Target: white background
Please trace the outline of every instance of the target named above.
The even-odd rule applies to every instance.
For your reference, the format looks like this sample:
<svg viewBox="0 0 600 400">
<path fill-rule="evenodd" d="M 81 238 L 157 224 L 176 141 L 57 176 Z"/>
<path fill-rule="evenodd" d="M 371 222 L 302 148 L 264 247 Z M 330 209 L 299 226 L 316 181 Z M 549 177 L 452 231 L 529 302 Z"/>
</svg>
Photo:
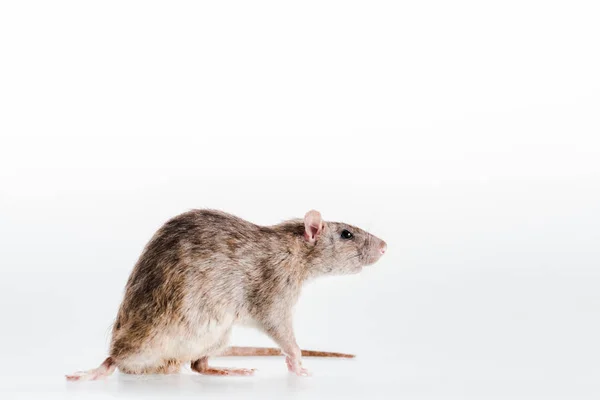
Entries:
<svg viewBox="0 0 600 400">
<path fill-rule="evenodd" d="M 321 398 L 598 398 L 600 394 L 600 72 L 600 9 L 597 1 L 518 1 L 305 2 L 3 1 L 0 5 L 0 398 L 33 398 L 270 397 Z M 306 287 L 296 312 L 297 337 L 302 347 L 358 353 L 357 360 L 305 360 L 315 376 L 303 379 L 288 374 L 282 358 L 215 360 L 214 364 L 260 368 L 252 378 L 210 378 L 186 372 L 180 376 L 137 378 L 116 373 L 104 382 L 66 384 L 63 374 L 97 366 L 106 356 L 110 329 L 129 273 L 147 240 L 165 220 L 189 208 L 216 207 L 261 224 L 273 224 L 317 208 L 328 220 L 340 220 L 360 226 L 388 241 L 388 254 L 358 276 L 323 279 Z M 237 330 L 233 342 L 242 345 L 270 345 L 270 340 L 255 331 Z"/>
</svg>

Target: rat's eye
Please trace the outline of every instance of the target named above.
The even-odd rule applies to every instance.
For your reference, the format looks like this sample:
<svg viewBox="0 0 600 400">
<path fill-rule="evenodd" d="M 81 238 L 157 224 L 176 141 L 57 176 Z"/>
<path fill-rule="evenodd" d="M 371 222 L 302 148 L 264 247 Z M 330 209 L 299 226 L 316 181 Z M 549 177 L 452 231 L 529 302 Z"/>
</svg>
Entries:
<svg viewBox="0 0 600 400">
<path fill-rule="evenodd" d="M 349 239 L 353 238 L 353 234 L 349 231 L 347 230 L 343 230 L 341 233 L 341 237 L 344 239 Z"/>
</svg>

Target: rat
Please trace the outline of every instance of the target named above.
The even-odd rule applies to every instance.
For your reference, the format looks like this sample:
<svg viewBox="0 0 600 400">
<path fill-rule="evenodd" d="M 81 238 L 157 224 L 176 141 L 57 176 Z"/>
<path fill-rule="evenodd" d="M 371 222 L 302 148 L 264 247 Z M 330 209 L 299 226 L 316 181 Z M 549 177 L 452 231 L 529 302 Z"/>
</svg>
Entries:
<svg viewBox="0 0 600 400">
<path fill-rule="evenodd" d="M 190 363 L 192 370 L 205 375 L 252 375 L 255 369 L 209 367 L 208 359 L 215 356 L 284 355 L 288 370 L 303 377 L 310 374 L 302 365 L 301 355 L 315 356 L 354 357 L 347 354 L 301 350 L 296 341 L 292 324 L 293 310 L 304 282 L 320 276 L 358 273 L 364 267 L 374 263 L 386 252 L 387 244 L 372 234 L 346 223 L 323 221 L 319 212 L 311 209 L 303 219 L 289 220 L 273 226 L 260 226 L 222 211 L 203 209 L 188 211 L 169 220 L 157 231 L 145 247 L 127 282 L 123 299 L 113 326 L 109 357 L 97 368 L 65 376 L 70 380 L 92 380 L 109 376 L 117 367 L 122 373 L 137 374 L 178 373 L 183 363 Z M 281 348 L 227 347 L 232 328 L 236 324 L 253 326 L 267 334 Z"/>
</svg>

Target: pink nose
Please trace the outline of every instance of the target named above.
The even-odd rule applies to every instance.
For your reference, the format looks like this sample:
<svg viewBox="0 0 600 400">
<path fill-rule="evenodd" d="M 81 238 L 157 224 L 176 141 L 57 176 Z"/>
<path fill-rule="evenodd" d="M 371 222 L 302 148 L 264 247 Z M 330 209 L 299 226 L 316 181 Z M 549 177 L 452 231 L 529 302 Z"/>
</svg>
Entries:
<svg viewBox="0 0 600 400">
<path fill-rule="evenodd" d="M 385 253 L 387 249 L 387 245 L 386 243 L 382 241 L 382 242 L 380 246 L 380 253 L 383 254 Z"/>
</svg>

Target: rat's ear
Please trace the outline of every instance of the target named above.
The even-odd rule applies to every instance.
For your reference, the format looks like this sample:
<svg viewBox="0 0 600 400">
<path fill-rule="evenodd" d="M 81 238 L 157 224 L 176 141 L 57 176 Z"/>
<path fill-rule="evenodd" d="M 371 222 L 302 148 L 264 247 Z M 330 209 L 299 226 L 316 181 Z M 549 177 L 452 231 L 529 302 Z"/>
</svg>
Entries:
<svg viewBox="0 0 600 400">
<path fill-rule="evenodd" d="M 305 231 L 304 236 L 309 243 L 314 244 L 323 230 L 324 226 L 321 215 L 317 210 L 312 210 L 307 212 L 304 218 Z"/>
</svg>

